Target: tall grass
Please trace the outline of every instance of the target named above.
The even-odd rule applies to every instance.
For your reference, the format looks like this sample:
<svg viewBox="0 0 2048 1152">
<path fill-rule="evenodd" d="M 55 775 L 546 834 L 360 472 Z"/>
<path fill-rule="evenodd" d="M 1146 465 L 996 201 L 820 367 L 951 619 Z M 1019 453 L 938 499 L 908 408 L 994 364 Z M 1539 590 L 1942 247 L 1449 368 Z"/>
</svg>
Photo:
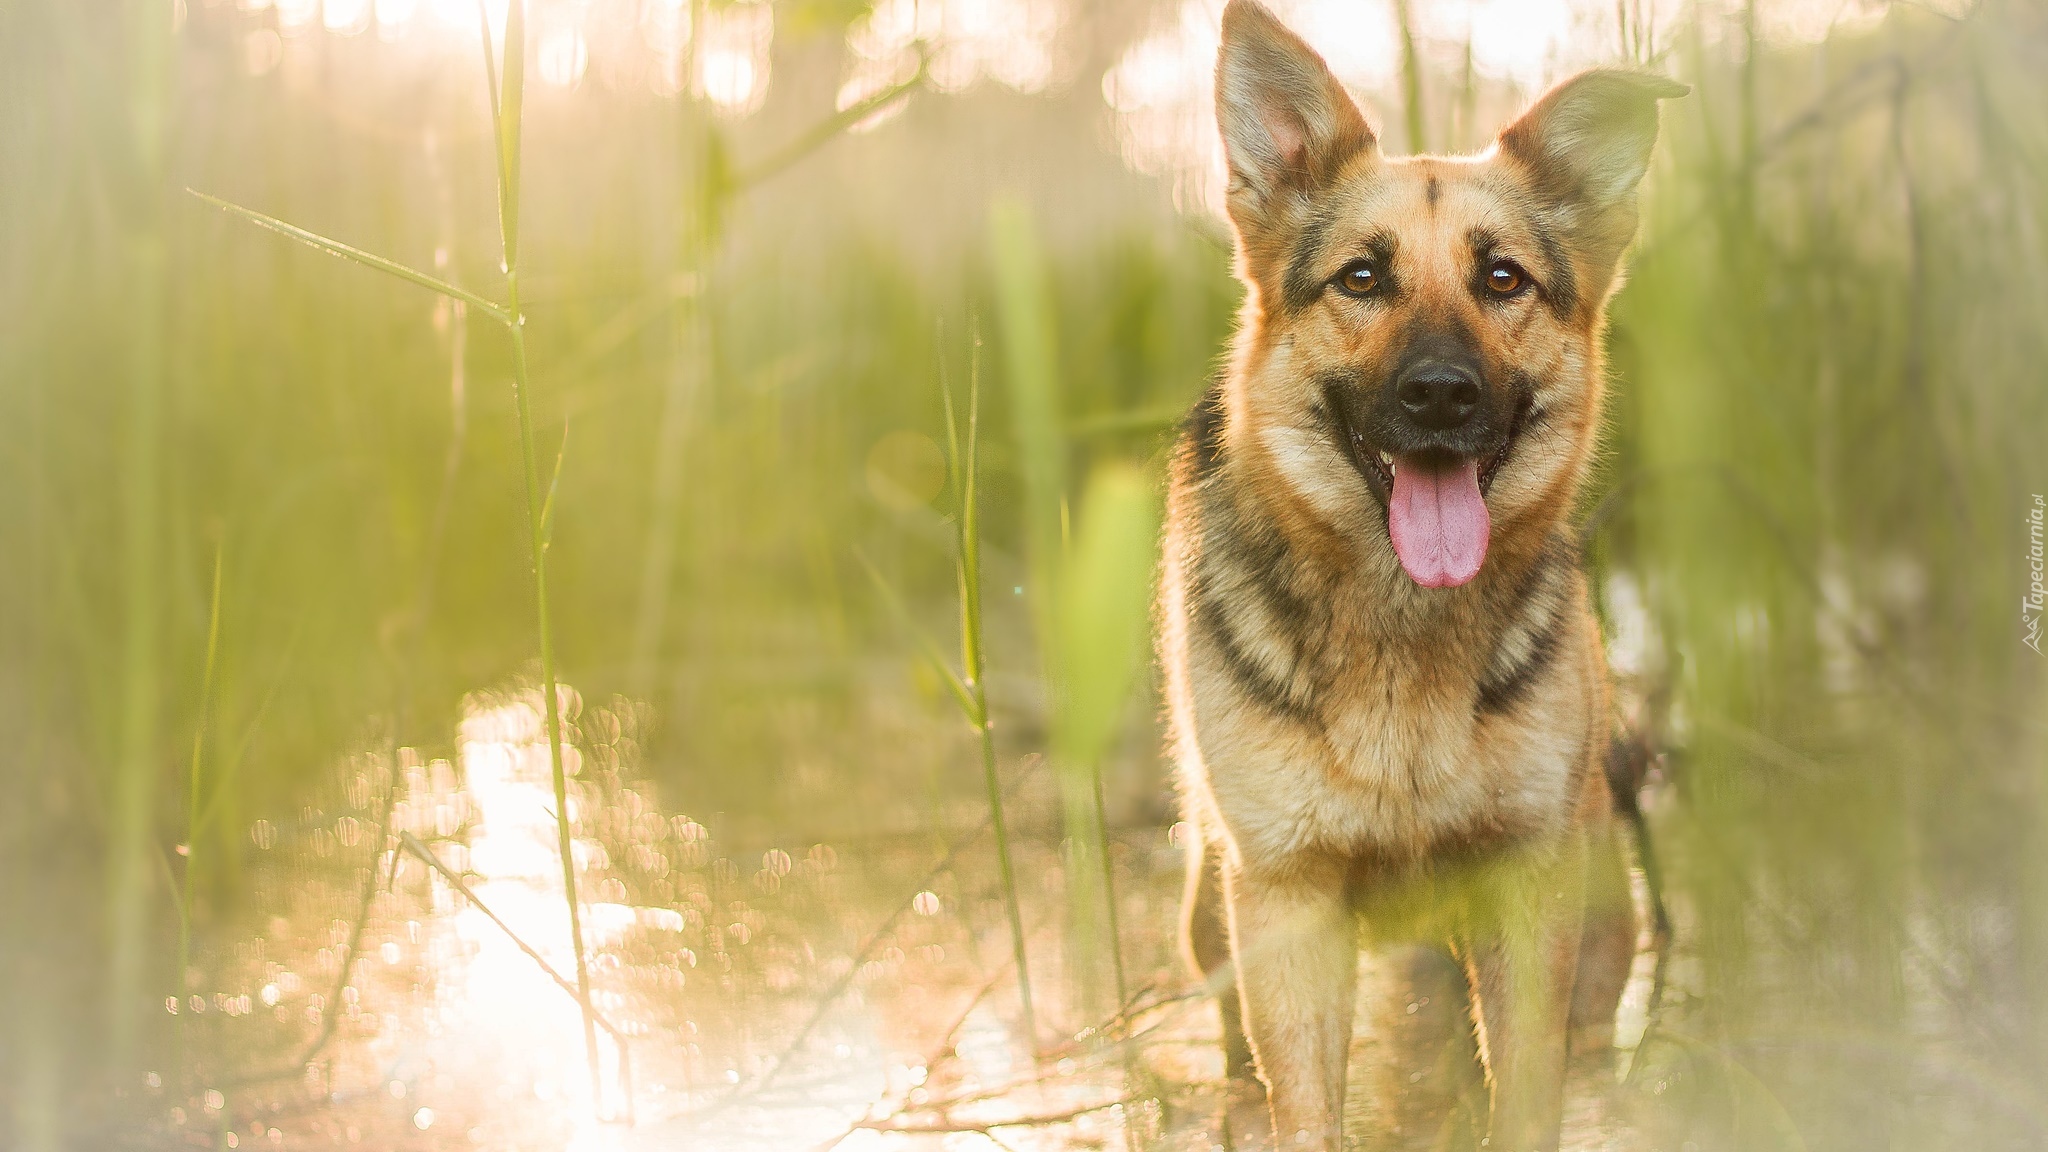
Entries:
<svg viewBox="0 0 2048 1152">
<path fill-rule="evenodd" d="M 211 705 L 214 691 L 219 642 L 223 541 L 216 539 L 199 714 L 194 729 L 187 786 L 187 815 L 183 865 L 178 904 L 179 927 L 174 986 L 179 999 L 189 994 L 189 971 L 191 956 L 194 882 L 202 827 L 206 738 L 211 722 Z M 182 1024 L 188 1017 L 181 1015 L 180 1052 L 177 1065 L 180 1078 L 185 1072 L 185 1038 L 188 1031 Z"/>
<path fill-rule="evenodd" d="M 1061 766 L 1068 836 L 1093 850 L 1074 853 L 1073 862 L 1081 883 L 1068 885 L 1096 899 L 1073 901 L 1077 911 L 1097 907 L 1103 936 L 1098 949 L 1107 953 L 1117 1014 L 1129 1012 L 1133 1004 L 1104 780 L 1105 763 L 1128 714 L 1134 683 L 1146 663 L 1154 564 L 1159 534 L 1158 482 L 1144 470 L 1125 462 L 1100 464 L 1088 481 L 1081 507 L 1080 526 L 1062 571 L 1061 608 L 1055 675 L 1059 700 L 1053 735 L 1054 760 Z M 1147 1078 L 1135 1044 L 1122 1047 L 1125 1091 L 1135 1094 Z M 1139 1147 L 1138 1124 L 1125 1124 L 1126 1148 Z M 1073 974 L 1080 975 L 1090 956 L 1086 951 L 1068 961 Z M 1088 796 L 1074 797 L 1075 784 L 1086 781 Z M 1083 886 L 1099 878 L 1100 889 L 1090 894 Z M 1091 996 L 1082 1005 L 1101 1011 Z"/>
<path fill-rule="evenodd" d="M 1964 926 L 1959 908 L 2004 908 L 2015 945 L 2040 907 L 2011 886 L 2043 828 L 1993 797 L 2038 788 L 2038 761 L 2017 733 L 2034 669 L 2013 653 L 1993 589 L 2013 566 L 2013 509 L 2028 450 L 2001 414 L 2041 413 L 2042 396 L 1991 382 L 2039 345 L 2040 298 L 2006 297 L 2004 243 L 2039 246 L 2025 219 L 2043 204 L 2039 178 L 2043 123 L 2013 114 L 2018 79 L 1985 36 L 2011 13 L 1994 6 L 1961 24 L 1901 9 L 1876 33 L 1809 56 L 1768 50 L 1748 9 L 1735 28 L 1755 48 L 1743 62 L 1705 64 L 1690 105 L 1674 108 L 1641 253 L 1615 314 L 1621 514 L 1605 557 L 1644 636 L 1637 691 L 1667 694 L 1665 788 L 1652 821 L 1669 850 L 1680 937 L 1695 957 L 1670 1014 L 1678 1039 L 1644 1056 L 1687 1095 L 1706 1139 L 1725 1147 L 1744 1124 L 1793 1128 L 1810 1148 L 1936 1142 L 1942 1108 L 1881 1104 L 1937 1078 L 1910 1022 L 1940 1014 L 1982 1060 L 2032 1060 L 2018 1031 L 1984 1014 L 2018 1002 L 2031 946 L 2012 952 Z M 2039 1097 L 1982 1084 L 1979 1139 L 2030 1125 Z M 1713 1092 L 1740 1082 L 1744 1106 L 1711 1119 Z M 1966 154 L 1945 145 L 1957 130 L 1981 136 Z"/>
<path fill-rule="evenodd" d="M 156 754 L 162 727 L 163 602 L 157 580 L 164 556 L 163 416 L 168 385 L 168 250 L 163 195 L 174 129 L 166 113 L 169 87 L 175 74 L 169 11 L 137 3 L 129 21 L 132 85 L 123 117 L 128 155 L 139 191 L 119 226 L 118 241 L 125 255 L 123 308 L 129 321 L 122 492 L 122 630 L 118 740 L 107 870 L 110 965 L 108 1056 L 113 1068 L 126 1067 L 135 1054 L 152 919 L 148 909 L 153 800 L 161 779 Z"/>
<path fill-rule="evenodd" d="M 1117 1005 L 1129 996 L 1121 949 L 1101 760 L 1122 716 L 1142 650 L 1157 522 L 1144 495 L 1153 482 L 1140 471 L 1119 462 L 1094 473 L 1078 511 L 1083 524 L 1076 542 L 1076 502 L 1069 497 L 1070 458 L 1052 285 L 1028 207 L 1013 200 L 999 200 L 990 207 L 990 227 L 1013 425 L 1023 483 L 1023 533 L 1028 575 L 1025 591 L 1037 636 L 1041 668 L 1049 690 L 1051 739 L 1067 844 L 1066 899 L 1070 923 L 1068 977 L 1084 1009 L 1100 1014 L 1096 965 L 1106 957 Z"/>
<path fill-rule="evenodd" d="M 432 276 L 217 198 L 201 195 L 204 200 L 314 248 L 350 260 L 480 309 L 503 325 L 508 335 L 525 494 L 543 701 L 557 833 L 577 997 L 583 1025 L 592 1107 L 602 1112 L 604 1101 L 601 1057 L 597 1040 L 598 1022 L 592 1003 L 573 846 L 573 824 L 564 765 L 560 685 L 557 677 L 549 601 L 547 555 L 553 521 L 553 500 L 562 462 L 558 458 L 554 478 L 543 491 L 535 442 L 525 324 L 519 286 L 520 158 L 526 48 L 524 0 L 511 0 L 506 10 L 502 77 L 493 46 L 488 8 L 478 5 L 492 120 L 492 144 L 496 164 L 500 245 L 506 300 L 503 306 Z"/>
<path fill-rule="evenodd" d="M 950 389 L 945 390 L 948 471 L 958 502 L 955 520 L 961 654 L 964 682 L 955 688 L 976 735 L 1009 927 L 1026 1044 L 1035 1052 L 1040 1041 L 1031 991 L 1031 975 L 1013 857 L 1004 812 L 1003 790 L 997 767 L 993 718 L 990 710 L 983 606 L 982 533 L 980 505 L 981 351 L 978 331 L 974 334 L 964 441 L 958 433 Z"/>
<path fill-rule="evenodd" d="M 978 329 L 972 332 L 964 435 L 950 384 L 941 376 L 940 389 L 944 409 L 946 482 L 955 499 L 952 527 L 961 671 L 956 674 L 929 638 L 918 635 L 930 670 L 944 683 L 975 736 L 1019 996 L 1021 1032 L 1027 1047 L 1036 1054 L 1041 1042 L 1033 996 L 1026 934 L 995 743 L 995 724 L 990 705 L 983 598 L 981 456 L 982 347 Z M 881 595 L 900 622 L 915 629 L 898 593 L 864 555 L 862 560 Z"/>
<path fill-rule="evenodd" d="M 561 692 L 557 678 L 550 616 L 547 561 L 555 488 L 562 462 L 558 459 L 554 479 L 543 494 L 535 442 L 525 328 L 519 285 L 520 157 L 526 47 L 523 0 L 510 0 L 506 15 L 502 82 L 492 60 L 488 8 L 478 4 L 487 76 L 490 86 L 498 177 L 500 231 L 506 296 L 506 323 L 511 345 L 514 395 L 517 411 L 529 530 L 545 723 L 547 732 L 559 851 L 574 962 L 576 991 L 582 1019 L 593 1109 L 603 1110 L 602 1072 L 578 894 L 572 825 L 562 748 Z"/>
</svg>

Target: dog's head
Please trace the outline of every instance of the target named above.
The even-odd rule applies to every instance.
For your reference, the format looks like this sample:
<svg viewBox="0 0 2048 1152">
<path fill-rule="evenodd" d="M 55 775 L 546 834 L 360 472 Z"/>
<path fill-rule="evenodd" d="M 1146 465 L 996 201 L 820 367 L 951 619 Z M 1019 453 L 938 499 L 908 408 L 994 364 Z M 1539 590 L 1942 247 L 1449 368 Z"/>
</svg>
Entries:
<svg viewBox="0 0 2048 1152">
<path fill-rule="evenodd" d="M 1464 584 L 1479 573 L 1491 543 L 1540 541 L 1566 513 L 1593 449 L 1601 394 L 1600 343 L 1604 308 L 1637 223 L 1636 194 L 1658 131 L 1657 101 L 1687 91 L 1670 80 L 1626 71 L 1592 70 L 1556 86 L 1476 157 L 1383 157 L 1371 126 L 1317 53 L 1254 0 L 1231 0 L 1224 13 L 1216 107 L 1229 171 L 1227 208 L 1237 236 L 1238 271 L 1249 290 L 1227 429 L 1237 453 L 1284 485 L 1322 533 L 1394 555 L 1412 581 L 1427 588 Z"/>
</svg>

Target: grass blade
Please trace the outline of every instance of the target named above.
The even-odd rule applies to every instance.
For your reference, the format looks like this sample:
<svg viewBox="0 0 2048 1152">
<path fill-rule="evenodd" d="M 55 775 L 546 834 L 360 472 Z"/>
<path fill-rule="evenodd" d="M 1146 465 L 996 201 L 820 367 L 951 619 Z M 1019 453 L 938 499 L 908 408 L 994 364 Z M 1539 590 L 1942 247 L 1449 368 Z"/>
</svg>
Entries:
<svg viewBox="0 0 2048 1152">
<path fill-rule="evenodd" d="M 1088 894 L 1076 884 L 1074 905 L 1080 956 L 1099 950 L 1107 954 L 1120 1003 L 1129 999 L 1122 959 L 1103 779 L 1104 760 L 1126 713 L 1131 692 L 1146 661 L 1159 517 L 1153 480 L 1134 465 L 1112 462 L 1099 466 L 1088 479 L 1077 536 L 1063 563 L 1056 665 L 1052 671 L 1060 705 L 1053 718 L 1053 753 L 1081 873 L 1099 872 L 1100 894 Z"/>
<path fill-rule="evenodd" d="M 958 577 L 962 617 L 961 634 L 965 674 L 978 686 L 982 678 L 978 471 L 978 445 L 981 343 L 978 323 L 971 330 L 970 390 L 964 456 L 960 455 L 949 432 L 949 451 L 956 452 L 948 467 L 955 480 L 960 507 L 957 518 Z"/>
<path fill-rule="evenodd" d="M 217 659 L 221 603 L 223 541 L 217 538 L 215 542 L 208 629 L 199 710 L 194 732 L 189 772 L 185 859 L 179 899 L 179 940 L 175 985 L 182 996 L 187 989 L 187 972 L 190 966 L 193 889 L 199 832 L 202 825 L 201 800 L 205 737 L 209 725 Z M 181 1012 L 179 1023 L 179 1075 L 185 1075 L 185 1040 L 187 1016 Z"/>
<path fill-rule="evenodd" d="M 969 724 L 979 730 L 983 725 L 980 702 L 961 679 L 946 663 L 936 643 L 913 620 L 900 597 L 879 570 L 864 553 L 856 549 L 854 555 L 870 578 L 889 611 L 915 639 L 930 666 L 940 675 L 953 695 Z"/>
<path fill-rule="evenodd" d="M 501 90 L 496 105 L 501 171 L 500 196 L 505 266 L 509 269 L 517 267 L 521 160 L 520 149 L 522 123 L 524 64 L 524 0 L 509 0 L 506 17 Z"/>
<path fill-rule="evenodd" d="M 973 331 L 965 456 L 954 467 L 960 482 L 958 577 L 961 597 L 964 669 L 980 723 L 977 729 L 990 817 L 1012 937 L 1024 1031 L 1034 1056 L 1039 1052 L 1026 945 L 1012 856 L 1003 814 L 1003 793 L 997 768 L 992 725 L 988 710 L 984 657 L 980 567 L 980 542 L 977 486 L 979 434 L 981 346 L 978 327 Z"/>
<path fill-rule="evenodd" d="M 589 1071 L 592 1108 L 603 1112 L 601 1059 L 597 1040 L 598 1020 L 591 997 L 588 962 L 582 928 L 563 755 L 559 684 L 554 656 L 546 563 L 551 499 L 542 493 L 536 449 L 524 321 L 520 300 L 517 237 L 520 172 L 519 155 L 524 48 L 524 12 L 522 0 L 511 0 L 507 14 L 502 88 L 493 102 L 498 158 L 501 245 L 506 279 L 507 304 L 505 310 L 511 343 L 514 392 L 527 502 L 545 726 L 548 741 L 559 854 Z M 481 28 L 487 63 L 492 51 L 487 11 Z"/>
<path fill-rule="evenodd" d="M 1103 697 L 1089 697 L 1087 681 L 1070 674 L 1077 668 L 1088 674 L 1098 669 L 1068 651 L 1072 606 L 1067 603 L 1069 569 L 1067 477 L 1068 451 L 1061 414 L 1060 372 L 1051 275 L 1026 203 L 1009 198 L 991 206 L 991 242 L 1015 442 L 1024 488 L 1024 536 L 1028 561 L 1027 598 L 1052 699 L 1053 726 L 1062 746 L 1055 748 L 1055 768 L 1061 787 L 1063 821 L 1078 857 L 1068 875 L 1072 955 L 1080 957 L 1106 950 L 1121 984 L 1121 962 L 1112 907 L 1097 908 L 1098 900 L 1113 902 L 1106 828 L 1102 818 L 1099 755 L 1076 754 L 1069 732 L 1112 724 L 1127 686 L 1115 686 Z M 1128 571 L 1149 572 L 1149 546 L 1141 546 L 1136 561 L 1122 559 L 1108 548 L 1109 583 L 1128 583 Z M 1110 633 L 1084 635 L 1079 642 L 1092 650 L 1111 635 L 1126 635 L 1127 610 L 1108 613 L 1116 628 Z M 1147 579 L 1137 581 L 1138 620 L 1147 619 Z M 1099 871 L 1102 881 L 1099 895 L 1087 876 Z M 1084 743 L 1099 746 L 1106 738 L 1090 734 Z M 1128 482 L 1117 489 L 1127 497 L 1133 490 Z M 1095 987 L 1083 978 L 1077 992 Z M 1121 658 L 1103 669 L 1128 666 Z M 1149 533 L 1133 538 L 1149 542 Z"/>
<path fill-rule="evenodd" d="M 479 295 L 396 262 L 359 249 L 248 208 L 187 187 L 187 192 L 203 202 L 315 249 L 367 267 L 476 307 L 501 323 L 510 324 L 511 314 L 507 309 Z"/>
<path fill-rule="evenodd" d="M 943 325 L 940 332 L 941 353 L 939 359 L 940 384 L 946 435 L 945 455 L 947 472 L 946 480 L 949 488 L 956 493 L 960 492 L 962 481 L 959 468 L 961 455 L 956 410 L 943 355 Z"/>
<path fill-rule="evenodd" d="M 569 439 L 569 427 L 565 418 L 560 444 L 542 510 L 542 541 L 544 547 L 551 547 L 556 502 Z"/>
</svg>

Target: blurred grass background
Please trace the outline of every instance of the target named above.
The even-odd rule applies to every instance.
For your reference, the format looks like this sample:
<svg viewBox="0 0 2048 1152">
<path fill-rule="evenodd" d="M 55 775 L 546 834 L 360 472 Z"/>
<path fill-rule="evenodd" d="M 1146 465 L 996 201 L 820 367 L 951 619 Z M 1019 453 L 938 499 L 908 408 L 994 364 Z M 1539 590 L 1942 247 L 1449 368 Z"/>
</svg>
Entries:
<svg viewBox="0 0 2048 1152">
<path fill-rule="evenodd" d="M 1533 74 L 1489 72 L 1444 21 L 1506 18 L 1486 5 L 1359 5 L 1407 48 L 1362 85 L 1392 147 L 1471 148 L 1567 62 L 1631 61 L 1678 74 L 1695 92 L 1669 108 L 1629 285 L 1614 305 L 1612 410 L 1589 537 L 1626 712 L 1659 751 L 1644 791 L 1681 940 L 1660 1028 L 1701 1073 L 1672 1078 L 1701 1146 L 1866 1148 L 2041 1147 L 2048 1130 L 2048 666 L 2022 643 L 2030 502 L 2048 487 L 2048 250 L 2048 15 L 2019 0 L 1948 6 L 1791 0 L 1585 6 Z M 744 847 L 934 832 L 980 790 L 971 736 L 860 568 L 868 557 L 943 646 L 957 625 L 941 385 L 967 381 L 973 332 L 983 337 L 987 678 L 1003 756 L 1054 751 L 1074 899 L 1080 957 L 1098 955 L 1093 818 L 1144 844 L 1170 821 L 1142 647 L 1162 451 L 1224 348 L 1237 300 L 1224 235 L 1192 180 L 1137 134 L 1147 112 L 1101 79 L 1208 11 L 1165 3 L 1028 4 L 979 65 L 944 64 L 949 25 L 922 29 L 910 63 L 860 70 L 893 2 L 538 4 L 537 73 L 527 110 L 523 268 L 543 457 L 561 459 L 551 555 L 558 660 L 587 698 L 644 701 L 639 760 L 665 799 Z M 201 941 L 272 914 L 250 864 L 253 821 L 307 821 L 337 766 L 367 747 L 450 755 L 463 696 L 535 675 L 528 564 L 506 344 L 446 301 L 288 244 L 185 196 L 209 191 L 495 296 L 498 275 L 488 111 L 474 34 L 435 32 L 448 4 L 218 0 L 88 4 L 0 4 L 0 575 L 0 717 L 16 751 L 0 760 L 0 1090 L 14 1147 L 60 1148 L 93 1102 L 163 1065 L 186 860 Z M 835 109 L 902 84 L 858 134 Z M 185 780 L 197 757 L 205 819 L 187 843 Z M 220 556 L 218 660 L 207 677 L 215 550 Z M 620 47 L 605 21 L 668 32 Z"/>
</svg>

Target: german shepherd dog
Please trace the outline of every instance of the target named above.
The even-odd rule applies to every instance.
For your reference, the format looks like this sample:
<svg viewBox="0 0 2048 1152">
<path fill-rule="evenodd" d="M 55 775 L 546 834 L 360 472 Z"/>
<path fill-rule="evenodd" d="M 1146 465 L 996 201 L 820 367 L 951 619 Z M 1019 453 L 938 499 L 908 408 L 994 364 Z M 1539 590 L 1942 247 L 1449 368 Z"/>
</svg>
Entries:
<svg viewBox="0 0 2048 1152">
<path fill-rule="evenodd" d="M 1433 942 L 1453 964 L 1477 1117 L 1470 1126 L 1492 1152 L 1557 1147 L 1568 1037 L 1575 1027 L 1606 1043 L 1635 935 L 1602 762 L 1611 730 L 1603 654 L 1568 518 L 1594 452 L 1602 401 L 1604 312 L 1637 225 L 1636 195 L 1658 132 L 1658 101 L 1687 91 L 1667 79 L 1624 71 L 1592 70 L 1556 86 L 1476 157 L 1384 157 L 1368 121 L 1316 53 L 1255 0 L 1231 0 L 1224 12 L 1216 91 L 1243 308 L 1227 371 L 1189 417 L 1174 455 L 1160 607 L 1166 700 L 1191 846 L 1185 936 L 1190 962 L 1220 990 L 1228 1071 L 1267 1101 L 1272 1138 L 1283 1148 L 1339 1148 L 1360 943 Z"/>
</svg>

